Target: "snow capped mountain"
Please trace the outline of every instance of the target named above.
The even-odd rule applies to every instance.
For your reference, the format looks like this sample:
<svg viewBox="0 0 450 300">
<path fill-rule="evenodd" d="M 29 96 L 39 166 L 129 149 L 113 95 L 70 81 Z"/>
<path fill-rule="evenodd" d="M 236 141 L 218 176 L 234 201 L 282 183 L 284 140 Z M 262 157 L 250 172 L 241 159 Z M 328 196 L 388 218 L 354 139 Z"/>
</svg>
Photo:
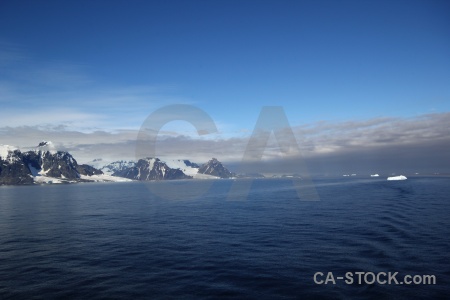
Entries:
<svg viewBox="0 0 450 300">
<path fill-rule="evenodd" d="M 57 151 L 52 143 L 44 141 L 40 143 L 36 149 L 28 152 L 22 152 L 15 147 L 5 146 L 0 146 L 0 184 L 18 184 L 45 183 L 56 183 L 86 181 L 90 179 L 85 177 L 94 175 L 98 176 L 104 173 L 88 165 L 79 165 L 70 153 L 62 151 Z"/>
<path fill-rule="evenodd" d="M 170 168 L 175 169 L 180 169 L 185 174 L 189 176 L 195 176 L 198 172 L 199 167 L 197 164 L 193 163 L 188 160 L 183 160 L 179 159 L 177 160 L 165 160 L 165 162 Z"/>
<path fill-rule="evenodd" d="M 166 163 L 162 161 L 158 158 L 147 158 L 145 159 L 141 159 L 132 167 L 126 168 L 113 174 L 115 176 L 125 177 L 126 178 L 144 181 L 153 180 L 163 180 L 184 179 L 188 179 L 193 177 L 187 175 L 179 169 L 173 169 L 169 167 Z"/>
<path fill-rule="evenodd" d="M 88 175 L 86 176 L 100 175 L 104 174 L 102 171 L 95 168 L 91 166 L 84 164 L 82 165 L 78 165 L 76 169 L 80 175 Z"/>
<path fill-rule="evenodd" d="M 11 162 L 17 160 L 17 153 L 14 152 L 19 149 L 16 148 L 16 147 L 8 145 L 0 145 L 0 159 Z"/>
<path fill-rule="evenodd" d="M 87 175 L 87 172 L 96 172 L 93 170 L 89 170 L 87 167 L 79 166 L 77 162 L 70 153 L 63 151 L 57 151 L 52 142 L 42 141 L 34 151 L 23 152 L 24 160 L 27 164 L 34 177 L 43 176 L 55 178 L 59 178 L 71 180 L 75 180 L 80 178 L 80 174 Z"/>
<path fill-rule="evenodd" d="M 138 180 L 145 181 L 152 180 L 199 179 L 229 178 L 233 176 L 218 160 L 214 158 L 204 165 L 200 166 L 188 160 L 176 159 L 170 159 L 163 161 L 158 158 L 149 158 L 141 159 L 136 162 L 123 160 L 107 163 L 101 159 L 96 159 L 89 164 L 79 164 L 70 153 L 63 151 L 58 151 L 51 141 L 42 141 L 33 151 L 22 152 L 15 147 L 7 145 L 0 145 L 0 185 L 5 184 L 59 183 L 64 183 L 86 181 L 121 181 Z"/>
<path fill-rule="evenodd" d="M 203 174 L 210 175 L 222 178 L 229 178 L 233 177 L 233 175 L 228 169 L 224 167 L 222 163 L 215 158 L 212 158 L 211 160 L 204 164 L 198 169 L 198 173 Z"/>
<path fill-rule="evenodd" d="M 196 179 L 208 179 L 227 178 L 231 177 L 230 173 L 218 160 L 214 159 L 212 164 L 207 173 L 203 173 L 199 172 L 200 166 L 197 164 L 185 159 L 171 159 L 149 158 L 142 159 L 137 162 L 124 160 L 112 162 L 102 166 L 101 163 L 106 163 L 100 157 L 91 162 L 90 164 L 95 166 L 104 173 L 109 175 L 137 180 L 162 180 L 195 178 Z M 222 173 L 222 178 L 218 175 Z"/>
<path fill-rule="evenodd" d="M 35 168 L 40 170 L 41 174 L 51 177 L 55 177 L 71 179 L 75 179 L 79 178 L 79 173 L 77 169 L 78 165 L 75 159 L 67 152 L 63 152 L 57 151 L 53 152 L 47 151 L 39 151 L 35 157 L 34 152 L 29 152 L 24 155 L 31 161 L 30 165 L 31 163 L 36 162 L 40 165 L 34 165 Z"/>
<path fill-rule="evenodd" d="M 33 179 L 30 177 L 31 173 L 24 160 L 21 152 L 16 148 L 12 146 L 6 145 L 0 145 L 0 184 L 29 184 L 33 183 Z"/>
<path fill-rule="evenodd" d="M 98 168 L 103 172 L 103 173 L 109 175 L 118 174 L 122 172 L 123 170 L 134 167 L 137 163 L 133 161 L 126 161 L 122 160 L 120 161 L 116 161 L 103 166 Z"/>
<path fill-rule="evenodd" d="M 50 152 L 51 154 L 55 154 L 57 153 L 55 145 L 50 141 L 43 141 L 39 143 L 35 151 L 40 152 L 38 151 L 45 152 Z"/>
</svg>

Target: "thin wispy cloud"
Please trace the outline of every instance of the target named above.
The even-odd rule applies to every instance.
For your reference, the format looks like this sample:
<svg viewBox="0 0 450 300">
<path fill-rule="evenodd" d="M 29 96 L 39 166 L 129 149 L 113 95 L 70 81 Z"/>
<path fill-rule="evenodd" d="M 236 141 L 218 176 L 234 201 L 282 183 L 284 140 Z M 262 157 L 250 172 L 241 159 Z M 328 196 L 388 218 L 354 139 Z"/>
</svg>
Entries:
<svg viewBox="0 0 450 300">
<path fill-rule="evenodd" d="M 174 103 L 193 103 L 189 99 L 176 95 L 176 87 L 170 84 L 150 85 L 116 85 L 112 86 L 103 82 L 91 74 L 89 66 L 84 63 L 52 60 L 36 60 L 23 49 L 11 43 L 0 42 L 0 63 L 5 64 L 0 73 L 0 103 L 2 107 L 0 114 L 0 127 L 9 126 L 31 126 L 51 124 L 60 124 L 71 126 L 73 130 L 112 130 L 128 128 L 137 128 L 142 122 L 151 110 L 163 105 Z"/>
<path fill-rule="evenodd" d="M 46 63 L 28 66 L 26 70 L 22 69 L 11 72 L 11 77 L 21 84 L 27 84 L 27 86 L 35 86 L 35 88 L 53 88 L 59 90 L 71 90 L 82 87 L 88 86 L 94 82 L 87 74 L 86 70 L 87 66 L 63 61 L 47 61 Z"/>
<path fill-rule="evenodd" d="M 74 128 L 80 130 L 86 129 L 87 130 L 94 130 L 103 124 L 106 124 L 106 116 L 93 113 L 80 112 L 80 111 L 61 108 L 44 108 L 38 109 L 32 108 L 34 109 L 9 109 L 0 111 L 0 127 L 15 127 L 26 126 L 47 127 L 49 126 L 54 127 L 61 126 Z"/>
</svg>

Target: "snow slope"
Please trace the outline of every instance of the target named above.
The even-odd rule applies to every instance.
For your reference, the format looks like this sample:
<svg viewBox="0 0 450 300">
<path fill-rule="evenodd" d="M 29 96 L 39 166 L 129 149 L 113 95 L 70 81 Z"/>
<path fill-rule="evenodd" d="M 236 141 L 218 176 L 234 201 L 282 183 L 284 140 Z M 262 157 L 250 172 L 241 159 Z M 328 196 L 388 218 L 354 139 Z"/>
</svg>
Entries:
<svg viewBox="0 0 450 300">
<path fill-rule="evenodd" d="M 173 159 L 166 159 L 168 160 L 164 160 L 164 161 L 167 165 L 168 166 L 173 169 L 180 169 L 184 173 L 189 176 L 191 176 L 195 179 L 218 179 L 220 178 L 215 176 L 204 174 L 202 174 L 198 173 L 199 167 L 195 164 L 191 163 L 189 160 Z"/>
<path fill-rule="evenodd" d="M 133 181 L 133 180 L 121 177 L 113 176 L 105 174 L 100 174 L 102 175 L 94 175 L 90 176 L 84 175 L 80 175 L 80 177 L 81 179 L 95 182 L 128 182 Z"/>
<path fill-rule="evenodd" d="M 16 147 L 8 145 L 0 145 L 0 159 L 9 161 L 10 162 L 14 162 L 16 159 L 12 152 L 15 150 L 19 150 Z"/>
<path fill-rule="evenodd" d="M 189 161 L 178 159 L 179 160 L 172 159 L 174 160 L 163 160 L 167 165 L 169 167 L 173 169 L 180 169 L 184 173 L 189 176 L 193 176 L 197 174 L 199 168 L 194 167 L 190 166 L 185 162 L 189 162 Z"/>
</svg>

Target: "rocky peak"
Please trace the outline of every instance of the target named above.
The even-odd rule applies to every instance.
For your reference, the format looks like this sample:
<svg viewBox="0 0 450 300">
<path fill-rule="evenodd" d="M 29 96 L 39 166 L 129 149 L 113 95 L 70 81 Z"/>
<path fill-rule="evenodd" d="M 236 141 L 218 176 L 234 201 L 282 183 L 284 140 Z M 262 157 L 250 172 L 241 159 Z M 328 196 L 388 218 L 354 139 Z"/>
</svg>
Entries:
<svg viewBox="0 0 450 300">
<path fill-rule="evenodd" d="M 40 150 L 36 152 L 31 151 L 24 153 L 25 160 L 28 164 L 39 172 L 47 176 L 51 177 L 73 179 L 79 178 L 78 165 L 77 161 L 73 157 L 70 153 L 62 151 L 48 151 L 46 150 L 42 151 Z"/>
<path fill-rule="evenodd" d="M 103 174 L 103 172 L 91 166 L 84 164 L 80 165 L 79 164 L 76 168 L 77 172 L 82 175 L 92 176 L 93 175 L 99 175 Z"/>
<path fill-rule="evenodd" d="M 144 181 L 153 180 L 161 180 L 184 179 L 193 178 L 186 175 L 179 169 L 173 169 L 169 167 L 166 163 L 162 161 L 158 158 L 144 158 L 146 159 L 141 159 L 132 167 L 126 168 L 119 172 L 114 173 L 113 175 L 122 177 Z"/>
<path fill-rule="evenodd" d="M 193 168 L 197 168 L 201 167 L 199 165 L 188 160 L 183 160 L 184 164 L 189 167 Z"/>
<path fill-rule="evenodd" d="M 105 174 L 116 176 L 121 176 L 117 174 L 121 174 L 126 169 L 134 167 L 137 164 L 133 161 L 119 160 L 121 161 L 115 161 L 101 167 L 99 169 Z M 101 159 L 100 159 L 96 161 L 101 161 Z"/>
<path fill-rule="evenodd" d="M 53 154 L 57 153 L 56 149 L 54 145 L 51 141 L 41 141 L 36 148 L 36 152 L 40 152 L 44 153 L 45 152 L 49 152 Z"/>
<path fill-rule="evenodd" d="M 204 164 L 199 168 L 198 173 L 203 174 L 210 175 L 222 178 L 229 178 L 233 176 L 233 175 L 228 169 L 224 167 L 222 163 L 215 158 L 212 158 L 211 160 Z"/>
<path fill-rule="evenodd" d="M 62 151 L 57 151 L 47 148 L 53 145 L 48 142 L 41 142 L 35 151 L 22 152 L 12 146 L 0 146 L 0 184 L 30 184 L 34 182 L 34 178 L 41 176 L 79 181 L 80 175 L 95 175 L 102 174 L 102 172 L 92 167 L 85 165 L 78 165 L 77 162 L 70 153 Z"/>
<path fill-rule="evenodd" d="M 13 162 L 19 159 L 20 159 L 20 152 L 16 147 L 8 145 L 0 145 L 0 160 L 11 162 Z"/>
<path fill-rule="evenodd" d="M 29 184 L 33 183 L 30 170 L 24 162 L 22 153 L 17 148 L 7 145 L 0 145 L 0 185 L 7 184 Z"/>
</svg>

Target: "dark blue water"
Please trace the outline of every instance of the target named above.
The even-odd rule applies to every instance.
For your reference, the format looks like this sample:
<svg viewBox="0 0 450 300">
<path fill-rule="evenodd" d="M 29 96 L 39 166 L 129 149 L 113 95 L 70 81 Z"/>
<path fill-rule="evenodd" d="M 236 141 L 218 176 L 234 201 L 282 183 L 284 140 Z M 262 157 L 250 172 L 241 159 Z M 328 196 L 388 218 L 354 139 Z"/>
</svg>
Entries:
<svg viewBox="0 0 450 300">
<path fill-rule="evenodd" d="M 171 201 L 152 196 L 144 184 L 136 183 L 60 185 L 0 188 L 0 299 L 61 298 L 93 299 L 98 298 L 185 298 L 290 299 L 350 298 L 377 299 L 445 298 L 450 292 L 450 186 L 448 178 L 413 178 L 403 181 L 340 179 L 315 181 L 321 202 L 300 202 L 289 180 L 256 180 L 246 201 L 226 201 L 226 193 L 233 181 L 217 181 L 207 194 L 197 200 Z M 314 284 L 313 275 L 318 271 L 342 276 L 347 272 L 399 272 L 398 278 L 408 274 L 430 274 L 436 276 L 437 285 L 411 285 L 347 284 L 342 281 L 321 285 Z"/>
</svg>

